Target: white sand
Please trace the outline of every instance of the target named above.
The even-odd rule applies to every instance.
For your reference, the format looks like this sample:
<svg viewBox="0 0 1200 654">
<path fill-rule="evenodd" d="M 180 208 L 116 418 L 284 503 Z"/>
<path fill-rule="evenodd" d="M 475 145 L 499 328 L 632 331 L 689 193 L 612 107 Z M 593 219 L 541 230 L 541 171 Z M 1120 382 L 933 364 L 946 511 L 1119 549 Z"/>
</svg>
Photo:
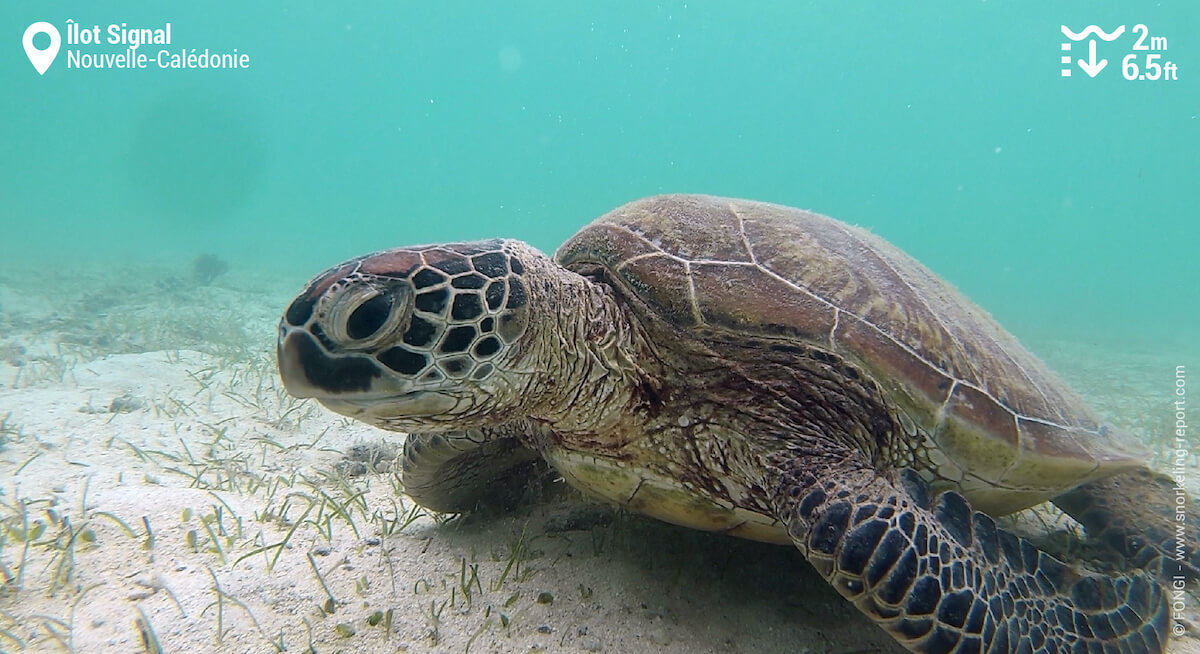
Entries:
<svg viewBox="0 0 1200 654">
<path fill-rule="evenodd" d="M 11 578 L 0 591 L 0 651 L 140 652 L 145 651 L 186 652 L 422 652 L 901 652 L 900 648 L 825 585 L 794 550 L 690 531 L 594 507 L 551 483 L 518 508 L 438 523 L 400 494 L 388 460 L 361 456 L 396 446 L 400 437 L 345 420 L 283 393 L 273 363 L 275 321 L 303 279 L 275 283 L 263 274 L 236 269 L 212 286 L 198 288 L 180 266 L 95 275 L 66 271 L 33 280 L 0 270 L 0 459 L 0 559 Z M 1090 393 L 1094 400 L 1129 400 L 1117 422 L 1155 421 L 1138 394 L 1155 391 L 1117 374 Z M 1184 638 L 1171 652 L 1200 652 L 1195 640 Z"/>
</svg>

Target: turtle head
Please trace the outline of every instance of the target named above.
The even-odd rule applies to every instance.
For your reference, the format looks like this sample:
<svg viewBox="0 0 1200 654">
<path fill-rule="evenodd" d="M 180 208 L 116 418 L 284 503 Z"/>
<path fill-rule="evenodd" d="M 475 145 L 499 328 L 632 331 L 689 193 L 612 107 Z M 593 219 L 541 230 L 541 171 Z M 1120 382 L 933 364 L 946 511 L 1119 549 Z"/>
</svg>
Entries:
<svg viewBox="0 0 1200 654">
<path fill-rule="evenodd" d="M 525 377 L 513 365 L 520 357 L 521 338 L 529 325 L 527 263 L 547 258 L 523 243 L 505 239 L 388 250 L 349 261 L 318 275 L 290 305 L 281 321 L 277 350 L 279 370 L 287 391 L 297 397 L 313 397 L 331 410 L 388 429 L 403 431 L 440 431 L 504 422 L 519 414 Z"/>
</svg>

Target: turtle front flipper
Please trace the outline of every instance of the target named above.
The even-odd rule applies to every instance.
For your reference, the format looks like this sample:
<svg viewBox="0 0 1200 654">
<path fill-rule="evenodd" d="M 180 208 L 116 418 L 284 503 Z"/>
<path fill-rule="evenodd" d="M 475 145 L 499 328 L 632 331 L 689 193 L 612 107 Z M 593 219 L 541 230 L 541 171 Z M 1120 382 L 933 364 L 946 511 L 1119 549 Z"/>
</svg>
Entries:
<svg viewBox="0 0 1200 654">
<path fill-rule="evenodd" d="M 794 543 L 828 582 L 911 651 L 923 653 L 1010 652 L 1161 652 L 1165 646 L 1169 607 L 1166 594 L 1150 575 L 1138 570 L 1126 576 L 1112 577 L 1079 572 L 1012 534 L 998 529 L 988 515 L 971 511 L 962 495 L 948 491 L 929 500 L 926 485 L 910 472 L 899 482 L 890 481 L 852 453 L 843 457 L 801 456 L 777 465 L 775 509 Z"/>
<path fill-rule="evenodd" d="M 484 503 L 507 504 L 506 499 L 515 497 L 530 477 L 530 473 L 542 460 L 537 453 L 521 444 L 518 439 L 502 430 L 488 428 L 446 433 L 411 433 L 406 439 L 401 458 L 402 480 L 405 491 L 417 504 L 437 512 L 454 513 L 474 510 Z"/>
<path fill-rule="evenodd" d="M 1090 537 L 1115 550 L 1134 566 L 1151 568 L 1168 580 L 1177 577 L 1200 578 L 1200 550 L 1195 546 L 1200 540 L 1200 508 L 1181 485 L 1165 475 L 1143 468 L 1093 481 L 1054 498 L 1054 504 L 1081 523 Z"/>
</svg>

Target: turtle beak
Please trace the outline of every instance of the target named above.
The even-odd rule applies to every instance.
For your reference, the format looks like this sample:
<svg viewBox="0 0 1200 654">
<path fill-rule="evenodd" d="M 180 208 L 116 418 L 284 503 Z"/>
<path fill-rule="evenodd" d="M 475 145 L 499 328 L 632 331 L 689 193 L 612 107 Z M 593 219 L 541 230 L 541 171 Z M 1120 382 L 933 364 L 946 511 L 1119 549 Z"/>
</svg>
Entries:
<svg viewBox="0 0 1200 654">
<path fill-rule="evenodd" d="M 277 343 L 277 361 L 281 378 L 287 392 L 291 395 L 298 398 L 307 398 L 316 396 L 316 392 L 304 371 L 304 364 L 301 359 L 301 351 L 306 347 L 302 344 L 305 337 L 303 333 L 285 328 L 281 328 L 281 333 Z"/>
<path fill-rule="evenodd" d="M 341 395 L 366 392 L 372 389 L 372 382 L 382 374 L 371 358 L 363 356 L 330 356 L 310 333 L 303 329 L 282 325 L 277 346 L 277 360 L 281 379 L 288 393 L 298 398 L 327 398 Z"/>
<path fill-rule="evenodd" d="M 398 422 L 417 420 L 416 425 L 425 425 L 425 418 L 445 414 L 463 405 L 463 401 L 447 393 L 432 391 L 415 391 L 398 388 L 382 377 L 381 369 L 368 357 L 360 355 L 345 355 L 333 356 L 326 352 L 318 340 L 307 330 L 286 325 L 281 326 L 277 347 L 277 358 L 280 376 L 288 393 L 297 398 L 314 398 L 334 412 L 368 422 L 387 429 L 395 429 Z"/>
</svg>

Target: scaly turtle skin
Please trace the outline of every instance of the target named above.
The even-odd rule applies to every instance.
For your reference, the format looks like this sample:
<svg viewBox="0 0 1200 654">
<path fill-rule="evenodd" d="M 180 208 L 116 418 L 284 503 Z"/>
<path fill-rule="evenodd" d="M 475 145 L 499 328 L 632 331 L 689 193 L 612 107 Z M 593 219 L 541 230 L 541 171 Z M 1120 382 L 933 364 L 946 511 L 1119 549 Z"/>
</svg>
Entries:
<svg viewBox="0 0 1200 654">
<path fill-rule="evenodd" d="M 297 397 L 315 397 L 333 411 L 409 435 L 404 454 L 404 487 L 419 503 L 440 511 L 464 511 L 541 458 L 583 492 L 673 523 L 767 541 L 793 543 L 839 592 L 914 652 L 1161 652 L 1169 632 L 1169 605 L 1159 577 L 1134 566 L 1120 577 L 1082 573 L 995 526 L 991 517 L 1051 499 L 1132 562 L 1162 575 L 1194 574 L 1198 558 L 1191 548 L 1200 516 L 1189 499 L 1182 559 L 1173 558 L 1175 497 L 1172 482 L 1148 470 L 1138 443 L 1099 422 L 1078 396 L 980 309 L 914 260 L 878 237 L 823 216 L 770 204 L 702 196 L 651 197 L 614 210 L 578 232 L 550 259 L 520 241 L 499 240 L 396 249 L 354 259 L 317 276 L 287 310 L 281 325 L 277 355 L 284 384 Z"/>
</svg>

